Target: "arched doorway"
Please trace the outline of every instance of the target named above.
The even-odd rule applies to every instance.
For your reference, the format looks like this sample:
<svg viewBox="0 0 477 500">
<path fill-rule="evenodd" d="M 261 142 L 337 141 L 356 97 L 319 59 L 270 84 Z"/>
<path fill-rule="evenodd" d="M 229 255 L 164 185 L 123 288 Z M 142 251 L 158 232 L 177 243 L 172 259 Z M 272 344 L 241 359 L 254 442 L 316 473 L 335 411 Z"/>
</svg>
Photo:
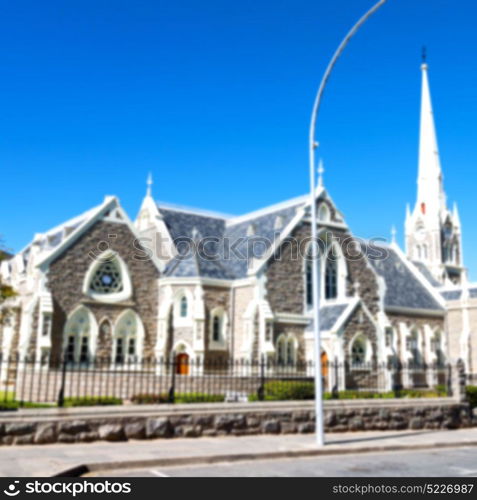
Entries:
<svg viewBox="0 0 477 500">
<path fill-rule="evenodd" d="M 182 375 L 188 375 L 189 373 L 189 356 L 187 353 L 183 352 L 176 355 L 176 373 Z"/>
</svg>

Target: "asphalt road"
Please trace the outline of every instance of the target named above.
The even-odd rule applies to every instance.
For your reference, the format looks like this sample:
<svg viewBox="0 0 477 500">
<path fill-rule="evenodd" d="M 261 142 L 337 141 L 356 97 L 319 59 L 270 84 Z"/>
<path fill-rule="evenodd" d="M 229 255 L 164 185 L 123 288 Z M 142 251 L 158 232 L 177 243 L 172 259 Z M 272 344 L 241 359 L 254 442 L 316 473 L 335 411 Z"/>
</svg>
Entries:
<svg viewBox="0 0 477 500">
<path fill-rule="evenodd" d="M 407 477 L 411 476 L 438 477 L 452 476 L 459 477 L 477 477 L 477 448 L 473 447 L 454 448 L 417 451 L 389 452 L 349 455 L 339 455 L 298 459 L 288 459 L 227 463 L 198 466 L 150 468 L 145 469 L 110 471 L 94 476 L 113 477 L 223 477 L 362 477 L 384 476 Z"/>
</svg>

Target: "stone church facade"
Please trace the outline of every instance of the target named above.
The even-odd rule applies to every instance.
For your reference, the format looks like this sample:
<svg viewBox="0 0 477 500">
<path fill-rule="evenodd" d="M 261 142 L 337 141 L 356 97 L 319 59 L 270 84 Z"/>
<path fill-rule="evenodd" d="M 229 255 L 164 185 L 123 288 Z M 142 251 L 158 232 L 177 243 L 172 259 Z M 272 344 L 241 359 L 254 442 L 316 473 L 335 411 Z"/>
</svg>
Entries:
<svg viewBox="0 0 477 500">
<path fill-rule="evenodd" d="M 109 358 L 115 363 L 134 363 L 138 359 L 177 359 L 183 367 L 182 375 L 199 374 L 207 363 L 219 360 L 270 360 L 277 366 L 292 366 L 313 360 L 312 287 L 312 244 L 310 234 L 310 196 L 299 197 L 242 216 L 234 217 L 155 202 L 150 181 L 136 221 L 131 221 L 116 197 L 106 197 L 103 203 L 45 233 L 36 235 L 27 247 L 2 264 L 2 277 L 16 288 L 19 295 L 8 304 L 14 312 L 0 331 L 0 346 L 3 357 L 14 354 L 57 364 L 63 355 L 70 363 L 85 363 L 99 357 Z M 447 211 L 442 183 L 427 77 L 427 68 L 424 64 L 418 198 L 414 212 L 408 211 L 406 222 L 406 254 L 394 242 L 366 241 L 354 235 L 320 179 L 313 201 L 317 204 L 320 257 L 320 319 L 323 371 L 328 360 L 352 368 L 336 382 L 344 389 L 353 369 L 368 370 L 370 377 L 377 365 L 443 365 L 463 357 L 469 371 L 474 372 L 471 325 L 477 325 L 477 289 L 466 283 L 462 257 L 460 225 L 457 210 Z M 419 384 L 430 388 L 438 382 L 429 375 Z M 403 376 L 401 382 L 405 387 L 417 384 L 410 376 Z M 390 375 L 385 383 L 388 389 L 393 384 Z"/>
</svg>

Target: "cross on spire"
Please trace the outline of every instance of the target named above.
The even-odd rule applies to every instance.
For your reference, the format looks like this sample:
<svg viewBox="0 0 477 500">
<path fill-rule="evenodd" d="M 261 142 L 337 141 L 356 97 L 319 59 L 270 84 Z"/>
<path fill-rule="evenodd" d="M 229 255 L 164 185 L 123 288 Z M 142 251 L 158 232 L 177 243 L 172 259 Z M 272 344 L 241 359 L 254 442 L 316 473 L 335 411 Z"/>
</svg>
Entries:
<svg viewBox="0 0 477 500">
<path fill-rule="evenodd" d="M 391 228 L 391 243 L 396 243 L 396 237 L 397 231 L 394 225 Z"/>
<path fill-rule="evenodd" d="M 423 46 L 422 49 L 422 63 L 425 64 L 426 64 L 427 60 L 427 51 L 426 46 Z"/>
</svg>

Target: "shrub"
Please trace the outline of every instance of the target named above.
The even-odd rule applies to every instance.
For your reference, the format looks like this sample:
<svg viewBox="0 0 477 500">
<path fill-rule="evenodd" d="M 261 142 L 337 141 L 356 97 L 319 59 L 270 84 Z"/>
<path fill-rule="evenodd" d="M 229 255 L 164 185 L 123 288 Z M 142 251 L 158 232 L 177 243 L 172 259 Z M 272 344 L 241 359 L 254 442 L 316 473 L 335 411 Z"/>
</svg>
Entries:
<svg viewBox="0 0 477 500">
<path fill-rule="evenodd" d="M 0 411 L 13 411 L 24 408 L 52 408 L 56 406 L 52 404 L 42 403 L 25 402 L 13 400 L 5 401 L 0 402 Z"/>
<path fill-rule="evenodd" d="M 223 402 L 226 396 L 218 394 L 194 393 L 177 393 L 175 395 L 174 402 L 179 404 L 184 403 L 214 402 Z M 135 395 L 131 398 L 131 402 L 135 404 L 160 404 L 169 403 L 169 398 L 168 394 L 146 394 L 141 394 Z"/>
<path fill-rule="evenodd" d="M 305 400 L 314 399 L 314 383 L 307 381 L 270 381 L 264 383 L 264 399 L 267 401 L 294 400 Z M 249 396 L 249 401 L 258 401 L 258 395 L 254 394 Z"/>
<path fill-rule="evenodd" d="M 224 402 L 226 396 L 218 394 L 212 394 L 212 395 L 201 393 L 186 393 L 182 394 L 177 394 L 175 397 L 175 403 L 188 403 L 209 402 Z"/>
<path fill-rule="evenodd" d="M 477 407 L 477 386 L 472 385 L 466 387 L 466 396 L 471 408 L 473 408 Z"/>
<path fill-rule="evenodd" d="M 139 394 L 131 396 L 131 402 L 134 404 L 154 404 L 169 403 L 169 396 L 166 394 L 149 394 L 145 393 L 143 394 Z"/>
<path fill-rule="evenodd" d="M 8 400 L 10 401 L 4 401 L 0 402 L 0 411 L 13 411 L 18 410 L 19 406 L 19 403 L 16 401 Z"/>
<path fill-rule="evenodd" d="M 122 405 L 123 403 L 122 399 L 114 397 L 72 397 L 68 398 L 65 398 L 64 405 L 66 407 L 96 406 L 117 405 Z"/>
</svg>

